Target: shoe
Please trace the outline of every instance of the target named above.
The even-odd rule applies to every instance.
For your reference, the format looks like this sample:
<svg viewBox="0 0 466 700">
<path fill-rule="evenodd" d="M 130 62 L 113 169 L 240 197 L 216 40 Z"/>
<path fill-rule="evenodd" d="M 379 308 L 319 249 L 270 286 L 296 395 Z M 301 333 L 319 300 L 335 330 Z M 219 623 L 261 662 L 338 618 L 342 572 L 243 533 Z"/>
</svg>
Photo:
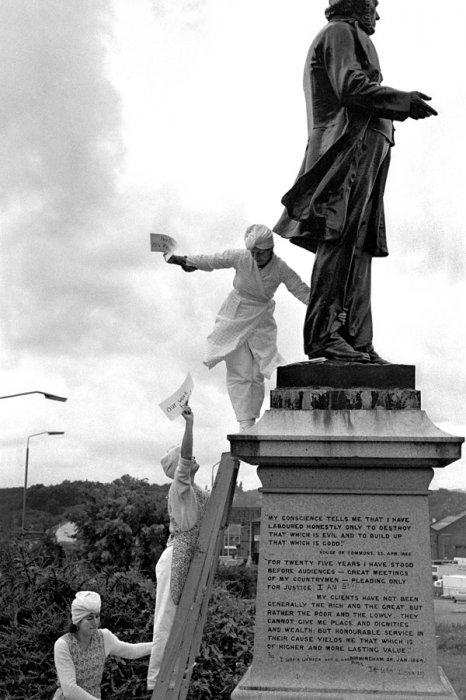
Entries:
<svg viewBox="0 0 466 700">
<path fill-rule="evenodd" d="M 371 360 L 368 352 L 360 351 L 353 348 L 342 338 L 335 333 L 329 340 L 326 345 L 307 355 L 311 361 L 317 357 L 324 357 L 329 360 L 334 360 L 349 363 L 370 363 Z"/>
<path fill-rule="evenodd" d="M 370 344 L 357 349 L 360 351 L 368 354 L 370 359 L 371 364 L 385 365 L 392 364 L 388 361 L 382 358 L 375 350 L 371 342 Z"/>
</svg>

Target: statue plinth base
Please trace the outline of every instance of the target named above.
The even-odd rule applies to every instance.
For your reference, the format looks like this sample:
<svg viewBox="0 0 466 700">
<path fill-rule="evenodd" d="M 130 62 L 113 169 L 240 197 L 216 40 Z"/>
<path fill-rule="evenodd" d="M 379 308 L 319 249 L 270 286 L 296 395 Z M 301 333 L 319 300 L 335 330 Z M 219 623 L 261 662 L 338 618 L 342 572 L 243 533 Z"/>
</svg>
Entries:
<svg viewBox="0 0 466 700">
<path fill-rule="evenodd" d="M 278 388 L 272 392 L 272 407 L 250 431 L 229 436 L 232 453 L 243 461 L 257 466 L 263 494 L 255 637 L 253 663 L 231 697 L 235 700 L 349 700 L 407 700 L 422 699 L 451 700 L 457 697 L 437 664 L 430 557 L 429 516 L 427 498 L 434 467 L 443 467 L 459 458 L 462 440 L 438 429 L 420 408 L 420 396 L 414 387 L 414 366 L 363 366 L 301 363 L 278 369 Z"/>
</svg>

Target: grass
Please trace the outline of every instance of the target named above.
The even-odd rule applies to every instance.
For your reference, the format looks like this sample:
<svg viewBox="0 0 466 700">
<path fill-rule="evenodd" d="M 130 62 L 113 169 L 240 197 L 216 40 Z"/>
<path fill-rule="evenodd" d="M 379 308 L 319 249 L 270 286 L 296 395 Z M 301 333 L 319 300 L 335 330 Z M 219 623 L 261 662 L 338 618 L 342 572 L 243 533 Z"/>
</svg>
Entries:
<svg viewBox="0 0 466 700">
<path fill-rule="evenodd" d="M 466 700 L 466 625 L 458 624 L 439 623 L 436 629 L 437 633 L 438 663 L 443 669 L 447 677 L 458 696 L 459 700 Z"/>
</svg>

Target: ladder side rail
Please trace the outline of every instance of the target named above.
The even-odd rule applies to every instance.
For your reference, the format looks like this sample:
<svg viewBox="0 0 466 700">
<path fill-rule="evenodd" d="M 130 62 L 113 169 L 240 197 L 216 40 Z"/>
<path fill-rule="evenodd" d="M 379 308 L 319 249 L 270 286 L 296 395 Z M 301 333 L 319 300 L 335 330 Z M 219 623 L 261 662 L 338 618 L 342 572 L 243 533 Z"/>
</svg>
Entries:
<svg viewBox="0 0 466 700">
<path fill-rule="evenodd" d="M 213 562 L 210 568 L 203 598 L 199 615 L 194 632 L 187 662 L 186 672 L 181 678 L 181 685 L 179 694 L 174 696 L 174 700 L 185 700 L 188 693 L 195 660 L 198 656 L 202 641 L 202 636 L 208 612 L 208 605 L 210 600 L 210 596 L 224 539 L 223 535 L 228 522 L 235 489 L 239 462 L 236 462 L 232 479 L 230 483 L 230 490 L 225 508 L 223 514 L 222 522 L 217 539 Z"/>
</svg>

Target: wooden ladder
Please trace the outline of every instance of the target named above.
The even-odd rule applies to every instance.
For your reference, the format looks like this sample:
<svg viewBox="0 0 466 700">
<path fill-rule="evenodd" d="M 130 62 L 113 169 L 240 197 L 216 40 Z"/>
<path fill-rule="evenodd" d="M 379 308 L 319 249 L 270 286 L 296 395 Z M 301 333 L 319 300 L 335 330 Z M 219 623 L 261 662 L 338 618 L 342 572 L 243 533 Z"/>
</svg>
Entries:
<svg viewBox="0 0 466 700">
<path fill-rule="evenodd" d="M 186 700 L 194 663 L 200 647 L 213 582 L 223 542 L 224 531 L 227 525 L 236 484 L 239 462 L 228 453 L 223 452 L 217 474 L 201 525 L 196 549 L 192 559 L 187 577 L 175 616 L 173 626 L 165 650 L 159 674 L 151 698 L 153 700 Z"/>
</svg>

